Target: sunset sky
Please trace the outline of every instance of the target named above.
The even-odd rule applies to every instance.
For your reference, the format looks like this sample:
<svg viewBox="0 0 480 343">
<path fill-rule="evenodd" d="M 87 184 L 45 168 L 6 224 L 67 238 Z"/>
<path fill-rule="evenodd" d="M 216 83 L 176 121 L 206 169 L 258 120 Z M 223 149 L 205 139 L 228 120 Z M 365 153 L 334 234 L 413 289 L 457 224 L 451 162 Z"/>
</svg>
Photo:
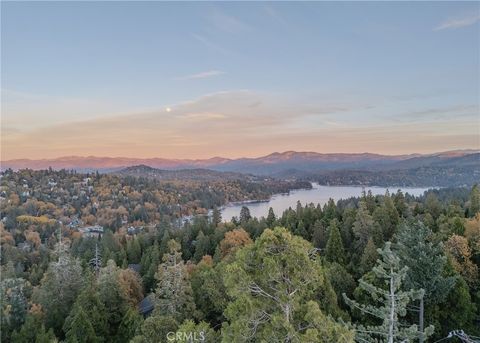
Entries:
<svg viewBox="0 0 480 343">
<path fill-rule="evenodd" d="M 2 2 L 2 77 L 1 160 L 21 158 L 47 158 L 76 155 L 183 158 L 232 157 L 252 157 L 285 150 L 328 152 L 423 153 L 466 148 L 479 148 L 480 3 L 476 2 L 343 2 L 220 3 L 104 2 Z"/>
</svg>

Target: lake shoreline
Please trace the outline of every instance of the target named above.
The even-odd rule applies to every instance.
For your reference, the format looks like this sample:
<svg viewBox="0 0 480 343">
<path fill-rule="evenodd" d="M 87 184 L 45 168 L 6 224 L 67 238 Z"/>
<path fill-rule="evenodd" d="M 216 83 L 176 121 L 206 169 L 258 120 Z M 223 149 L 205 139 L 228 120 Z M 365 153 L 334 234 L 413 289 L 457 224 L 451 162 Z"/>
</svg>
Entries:
<svg viewBox="0 0 480 343">
<path fill-rule="evenodd" d="M 360 197 L 362 190 L 368 191 L 369 189 L 375 195 L 383 195 L 386 191 L 395 192 L 399 190 L 406 194 L 417 196 L 422 195 L 426 190 L 439 187 L 406 187 L 390 186 L 391 187 L 353 185 L 348 186 L 326 185 L 322 185 L 318 183 L 312 182 L 312 188 L 292 190 L 287 193 L 280 193 L 272 195 L 269 200 L 249 200 L 227 204 L 220 208 L 223 218 L 230 220 L 233 216 L 238 217 L 241 207 L 248 205 L 251 215 L 258 218 L 266 216 L 270 207 L 274 209 L 275 214 L 280 215 L 285 210 L 291 207 L 295 207 L 298 200 L 304 205 L 311 203 L 324 205 L 331 197 L 336 201 L 353 197 Z"/>
</svg>

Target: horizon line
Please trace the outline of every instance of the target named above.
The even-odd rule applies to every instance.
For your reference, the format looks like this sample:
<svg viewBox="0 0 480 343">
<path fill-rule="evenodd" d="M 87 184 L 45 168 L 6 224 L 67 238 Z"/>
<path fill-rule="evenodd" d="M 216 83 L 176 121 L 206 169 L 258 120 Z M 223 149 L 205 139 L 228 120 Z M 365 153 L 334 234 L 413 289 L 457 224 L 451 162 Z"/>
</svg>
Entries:
<svg viewBox="0 0 480 343">
<path fill-rule="evenodd" d="M 310 153 L 322 155 L 362 155 L 367 154 L 374 155 L 395 157 L 402 156 L 411 156 L 415 155 L 424 156 L 428 156 L 446 153 L 461 152 L 469 152 L 476 153 L 480 152 L 480 148 L 461 148 L 459 149 L 445 150 L 428 153 L 423 153 L 415 152 L 399 154 L 386 154 L 366 151 L 362 152 L 322 152 L 302 150 L 286 150 L 281 152 L 277 151 L 262 155 L 251 157 L 241 156 L 243 157 L 231 157 L 215 156 L 203 158 L 170 158 L 157 156 L 155 157 L 139 157 L 117 156 L 75 155 L 66 155 L 55 157 L 32 158 L 26 157 L 10 159 L 4 160 L 0 158 L 0 162 L 7 162 L 27 160 L 32 161 L 39 161 L 58 160 L 68 158 L 80 158 L 84 159 L 88 158 L 107 159 L 132 159 L 143 160 L 160 159 L 174 161 L 203 161 L 221 158 L 227 160 L 250 159 L 255 159 L 270 156 L 274 154 L 299 153 Z"/>
</svg>

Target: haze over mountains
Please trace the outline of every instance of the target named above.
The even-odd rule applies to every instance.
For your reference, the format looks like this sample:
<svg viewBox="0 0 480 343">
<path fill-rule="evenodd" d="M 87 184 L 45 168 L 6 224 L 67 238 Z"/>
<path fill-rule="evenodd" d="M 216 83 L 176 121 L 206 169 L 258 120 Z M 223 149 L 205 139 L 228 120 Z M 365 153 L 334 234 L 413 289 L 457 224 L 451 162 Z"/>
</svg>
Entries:
<svg viewBox="0 0 480 343">
<path fill-rule="evenodd" d="M 107 157 L 97 157 L 93 156 L 85 157 L 74 156 L 51 159 L 42 159 L 36 160 L 22 159 L 3 161 L 1 166 L 2 170 L 9 168 L 16 170 L 25 168 L 36 169 L 46 169 L 50 167 L 54 169 L 74 169 L 80 171 L 95 171 L 107 172 L 118 171 L 127 167 L 142 165 L 165 170 L 192 169 L 209 169 L 219 171 L 263 175 L 286 176 L 298 174 L 324 172 L 341 169 L 364 170 L 384 170 L 439 166 L 465 166 L 480 167 L 480 154 L 478 150 L 457 150 L 424 155 L 420 154 L 400 155 L 384 155 L 369 153 L 331 153 L 301 152 L 289 151 L 281 153 L 276 152 L 268 155 L 256 158 L 245 158 L 231 159 L 219 157 L 195 160 L 189 159 L 139 158 Z"/>
</svg>

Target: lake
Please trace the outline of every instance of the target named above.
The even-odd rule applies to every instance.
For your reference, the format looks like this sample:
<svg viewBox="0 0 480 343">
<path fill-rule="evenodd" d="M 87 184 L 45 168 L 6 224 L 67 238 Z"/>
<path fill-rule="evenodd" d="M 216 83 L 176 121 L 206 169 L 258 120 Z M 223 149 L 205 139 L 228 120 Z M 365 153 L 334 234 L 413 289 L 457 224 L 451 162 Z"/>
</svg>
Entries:
<svg viewBox="0 0 480 343">
<path fill-rule="evenodd" d="M 323 186 L 312 182 L 313 189 L 294 190 L 287 194 L 278 194 L 273 196 L 269 201 L 255 202 L 244 204 L 238 204 L 228 205 L 223 208 L 221 212 L 223 220 L 229 221 L 234 216 L 238 217 L 242 206 L 248 206 L 250 213 L 253 217 L 266 217 L 269 209 L 271 206 L 278 217 L 289 207 L 296 208 L 297 201 L 300 201 L 303 205 L 311 203 L 324 205 L 331 198 L 336 201 L 348 198 L 361 196 L 362 190 L 371 191 L 373 195 L 382 195 L 386 193 L 387 188 L 383 187 L 338 186 Z M 408 193 L 415 196 L 421 195 L 430 188 L 418 188 L 392 187 L 388 188 L 390 193 L 394 193 L 400 188 L 404 194 Z"/>
</svg>

